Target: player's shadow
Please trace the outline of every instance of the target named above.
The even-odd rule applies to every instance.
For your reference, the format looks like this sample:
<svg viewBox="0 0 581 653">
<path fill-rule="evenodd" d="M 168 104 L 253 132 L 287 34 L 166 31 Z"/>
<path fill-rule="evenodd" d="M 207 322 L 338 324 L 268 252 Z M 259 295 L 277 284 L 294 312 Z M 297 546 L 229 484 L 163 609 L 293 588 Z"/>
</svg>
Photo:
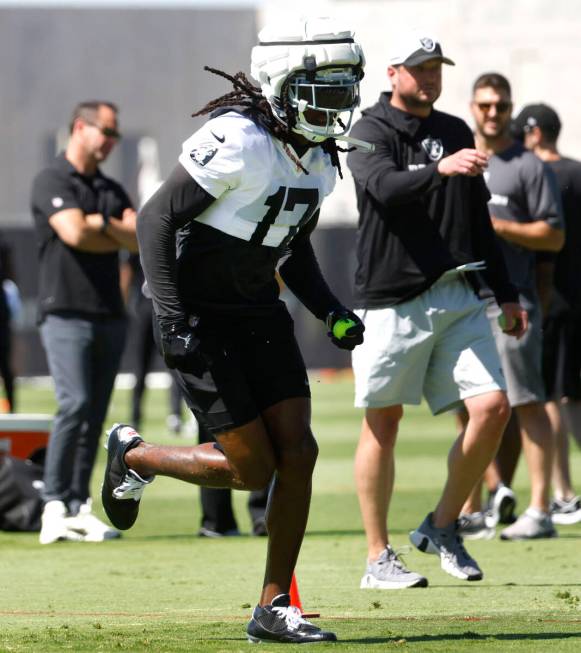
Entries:
<svg viewBox="0 0 581 653">
<path fill-rule="evenodd" d="M 432 635 L 428 634 L 422 635 L 378 637 L 372 637 L 353 639 L 340 639 L 341 643 L 348 643 L 361 645 L 380 644 L 394 644 L 400 642 L 404 643 L 471 641 L 483 641 L 488 640 L 492 641 L 496 640 L 501 641 L 545 641 L 567 639 L 581 639 L 581 632 L 560 633 L 550 632 L 524 633 L 494 633 L 482 634 L 471 631 L 466 631 L 462 633 L 449 633 L 437 635 Z"/>
</svg>

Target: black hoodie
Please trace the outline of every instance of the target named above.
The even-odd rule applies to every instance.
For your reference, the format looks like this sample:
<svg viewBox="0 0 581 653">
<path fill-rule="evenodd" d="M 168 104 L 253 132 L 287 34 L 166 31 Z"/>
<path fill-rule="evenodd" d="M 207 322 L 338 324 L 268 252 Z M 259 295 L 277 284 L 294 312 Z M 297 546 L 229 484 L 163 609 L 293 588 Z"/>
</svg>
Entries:
<svg viewBox="0 0 581 653">
<path fill-rule="evenodd" d="M 355 301 L 358 308 L 375 308 L 393 305 L 412 299 L 430 287 L 445 271 L 469 262 L 485 260 L 488 268 L 483 275 L 499 303 L 519 301 L 517 291 L 509 281 L 504 259 L 492 227 L 487 206 L 489 195 L 482 177 L 458 176 L 446 178 L 439 175 L 437 165 L 439 160 L 464 148 L 474 148 L 474 140 L 468 125 L 459 118 L 434 110 L 424 120 L 390 105 L 390 93 L 382 93 L 377 104 L 366 110 L 350 132 L 352 136 L 375 144 L 375 151 L 371 153 L 355 150 L 348 155 L 347 162 L 355 180 L 358 208 L 360 216 L 357 249 L 358 262 L 355 280 Z M 476 289 L 478 284 L 476 279 L 470 279 Z"/>
</svg>

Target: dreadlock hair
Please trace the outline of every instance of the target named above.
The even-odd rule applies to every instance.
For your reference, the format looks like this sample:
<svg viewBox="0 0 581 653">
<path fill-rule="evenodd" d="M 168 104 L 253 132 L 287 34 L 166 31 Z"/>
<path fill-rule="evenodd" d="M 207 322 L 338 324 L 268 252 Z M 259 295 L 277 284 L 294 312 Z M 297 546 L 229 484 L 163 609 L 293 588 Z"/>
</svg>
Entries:
<svg viewBox="0 0 581 653">
<path fill-rule="evenodd" d="M 204 66 L 204 70 L 227 79 L 233 84 L 234 90 L 208 102 L 203 108 L 191 114 L 195 117 L 207 114 L 217 109 L 234 105 L 240 106 L 245 108 L 249 117 L 273 136 L 281 141 L 288 156 L 305 174 L 309 174 L 300 161 L 292 152 L 288 146 L 293 136 L 293 129 L 296 124 L 295 115 L 291 105 L 287 91 L 289 82 L 284 83 L 281 90 L 281 97 L 282 107 L 287 117 L 286 125 L 277 119 L 273 112 L 270 104 L 262 94 L 261 89 L 250 82 L 245 74 L 240 71 L 233 76 L 214 68 Z M 330 138 L 320 144 L 322 148 L 330 157 L 332 165 L 337 168 L 339 176 L 343 178 L 342 172 L 338 156 L 338 151 L 344 152 L 349 150 L 338 148 L 335 139 Z M 312 147 L 318 145 L 313 143 Z"/>
</svg>

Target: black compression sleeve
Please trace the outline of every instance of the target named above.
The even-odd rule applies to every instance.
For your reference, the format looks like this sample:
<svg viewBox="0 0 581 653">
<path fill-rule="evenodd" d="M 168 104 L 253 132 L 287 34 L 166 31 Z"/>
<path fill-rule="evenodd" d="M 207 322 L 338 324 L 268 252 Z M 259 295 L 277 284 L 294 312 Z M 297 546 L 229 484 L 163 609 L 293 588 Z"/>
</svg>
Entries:
<svg viewBox="0 0 581 653">
<path fill-rule="evenodd" d="M 185 320 L 184 310 L 178 297 L 176 277 L 176 248 L 175 231 L 205 211 L 215 199 L 200 186 L 196 182 L 182 166 L 178 165 L 154 195 L 148 200 L 139 213 L 137 224 L 137 232 L 142 265 L 149 290 L 152 296 L 155 313 L 161 325 L 174 323 Z"/>
<path fill-rule="evenodd" d="M 312 247 L 309 236 L 317 222 L 317 216 L 310 221 L 304 232 L 298 234 L 291 244 L 291 256 L 279 267 L 279 273 L 284 282 L 293 293 L 310 312 L 318 318 L 324 321 L 330 312 L 343 306 L 332 292 L 324 279 Z"/>
</svg>

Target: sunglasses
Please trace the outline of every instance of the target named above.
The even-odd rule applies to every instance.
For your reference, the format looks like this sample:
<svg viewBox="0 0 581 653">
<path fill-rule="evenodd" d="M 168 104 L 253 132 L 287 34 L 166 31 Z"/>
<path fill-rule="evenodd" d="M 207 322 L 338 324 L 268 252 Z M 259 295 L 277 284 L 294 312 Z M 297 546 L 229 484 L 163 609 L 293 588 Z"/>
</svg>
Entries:
<svg viewBox="0 0 581 653">
<path fill-rule="evenodd" d="M 488 102 L 476 103 L 481 112 L 489 112 L 492 107 L 495 107 L 497 113 L 504 113 L 508 111 L 511 107 L 512 103 L 505 101 L 499 101 L 501 102 L 494 103 Z"/>
<path fill-rule="evenodd" d="M 89 120 L 84 120 L 85 123 L 98 129 L 101 133 L 101 134 L 107 138 L 111 138 L 117 140 L 121 140 L 121 133 L 113 128 L 103 127 L 96 123 L 88 121 Z"/>
</svg>

